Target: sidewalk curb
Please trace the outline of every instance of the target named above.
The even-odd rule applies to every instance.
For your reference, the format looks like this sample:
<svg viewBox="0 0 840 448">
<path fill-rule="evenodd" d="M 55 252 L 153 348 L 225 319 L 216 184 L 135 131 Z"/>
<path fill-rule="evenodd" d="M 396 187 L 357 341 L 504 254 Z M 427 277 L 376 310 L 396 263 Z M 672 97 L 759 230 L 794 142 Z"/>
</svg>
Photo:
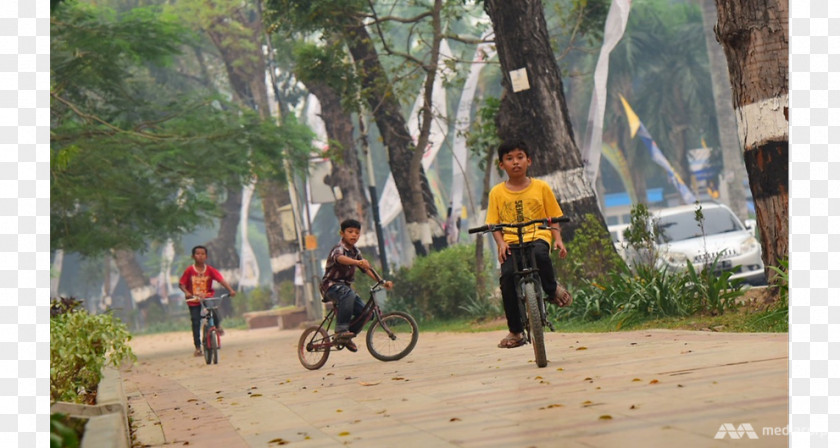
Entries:
<svg viewBox="0 0 840 448">
<path fill-rule="evenodd" d="M 62 402 L 57 402 L 51 405 L 50 413 L 61 413 L 73 416 L 88 418 L 81 444 L 81 448 L 126 448 L 131 447 L 126 398 L 123 389 L 122 380 L 118 371 L 110 367 L 104 367 L 102 373 L 102 378 L 98 386 L 96 406 Z"/>
</svg>

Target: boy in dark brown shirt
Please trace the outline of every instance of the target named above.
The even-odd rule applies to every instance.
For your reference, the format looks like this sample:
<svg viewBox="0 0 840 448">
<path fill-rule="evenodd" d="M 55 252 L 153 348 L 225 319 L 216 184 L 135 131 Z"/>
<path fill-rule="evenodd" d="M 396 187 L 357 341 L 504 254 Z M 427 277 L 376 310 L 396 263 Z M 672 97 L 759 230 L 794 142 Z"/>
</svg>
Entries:
<svg viewBox="0 0 840 448">
<path fill-rule="evenodd" d="M 351 340 L 361 329 L 363 322 L 359 322 L 357 327 L 351 328 L 349 323 L 361 314 L 365 304 L 356 292 L 351 288 L 357 267 L 370 276 L 374 281 L 378 281 L 368 261 L 364 259 L 356 246 L 361 234 L 361 225 L 359 221 L 352 219 L 346 219 L 341 223 L 340 228 L 341 241 L 331 251 L 327 259 L 325 271 L 320 288 L 323 302 L 332 301 L 337 311 L 336 334 L 339 339 L 346 339 L 345 346 L 352 352 L 357 352 L 357 346 Z M 385 289 L 390 289 L 394 284 L 390 281 L 384 281 Z"/>
</svg>

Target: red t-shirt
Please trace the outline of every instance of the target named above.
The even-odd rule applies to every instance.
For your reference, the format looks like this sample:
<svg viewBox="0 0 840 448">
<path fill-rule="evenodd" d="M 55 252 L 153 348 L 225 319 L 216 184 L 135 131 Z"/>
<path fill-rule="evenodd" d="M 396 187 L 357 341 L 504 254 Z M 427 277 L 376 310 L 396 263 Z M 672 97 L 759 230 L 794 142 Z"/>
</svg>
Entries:
<svg viewBox="0 0 840 448">
<path fill-rule="evenodd" d="M 209 265 L 205 264 L 205 269 L 201 273 L 197 271 L 194 265 L 189 266 L 184 272 L 179 283 L 184 286 L 191 295 L 198 295 L 203 293 L 203 297 L 213 297 L 215 293 L 212 287 L 213 280 L 220 282 L 223 280 L 222 275 L 214 268 Z M 200 306 L 200 302 L 188 302 L 188 306 Z"/>
</svg>

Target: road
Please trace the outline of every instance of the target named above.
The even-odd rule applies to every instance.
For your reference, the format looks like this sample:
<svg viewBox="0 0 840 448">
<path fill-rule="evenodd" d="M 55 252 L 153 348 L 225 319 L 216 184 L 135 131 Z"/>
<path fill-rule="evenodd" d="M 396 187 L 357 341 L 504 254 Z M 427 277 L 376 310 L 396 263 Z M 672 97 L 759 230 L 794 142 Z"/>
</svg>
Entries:
<svg viewBox="0 0 840 448">
<path fill-rule="evenodd" d="M 788 335 L 653 330 L 609 333 L 546 334 L 549 366 L 537 369 L 530 346 L 502 350 L 495 346 L 504 332 L 454 333 L 421 333 L 417 348 L 402 361 L 384 363 L 369 356 L 360 337 L 359 352 L 332 352 L 326 365 L 318 371 L 308 371 L 297 362 L 296 345 L 301 330 L 227 330 L 218 365 L 205 365 L 203 358 L 193 358 L 189 331 L 135 337 L 131 343 L 139 361 L 121 371 L 136 440 L 141 446 L 266 447 L 285 445 L 313 447 L 352 446 L 385 447 L 629 447 L 788 446 L 788 436 L 768 433 L 785 431 L 788 421 Z"/>
</svg>

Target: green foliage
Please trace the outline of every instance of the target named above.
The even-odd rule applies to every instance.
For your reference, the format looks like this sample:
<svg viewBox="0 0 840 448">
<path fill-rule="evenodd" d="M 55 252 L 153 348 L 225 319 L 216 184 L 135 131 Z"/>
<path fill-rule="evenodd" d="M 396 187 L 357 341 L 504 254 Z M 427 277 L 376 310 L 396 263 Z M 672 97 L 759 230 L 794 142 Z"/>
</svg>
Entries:
<svg viewBox="0 0 840 448">
<path fill-rule="evenodd" d="M 623 260 L 619 257 L 609 236 L 599 219 L 593 214 L 587 214 L 580 226 L 575 232 L 574 237 L 571 241 L 565 243 L 568 253 L 566 259 L 560 259 L 556 251 L 552 253 L 553 265 L 559 281 L 569 287 L 580 287 L 590 282 L 603 283 L 607 280 L 609 273 L 619 270 L 624 264 Z"/>
<path fill-rule="evenodd" d="M 233 307 L 235 315 L 240 316 L 247 312 L 268 310 L 273 307 L 271 292 L 271 287 L 263 286 L 240 292 L 236 297 L 232 298 Z M 290 292 L 292 304 L 294 300 L 294 291 L 292 288 Z M 293 282 L 283 282 L 290 285 Z"/>
<path fill-rule="evenodd" d="M 174 18 L 154 8 L 136 8 L 120 15 L 104 7 L 74 1 L 56 10 L 51 21 L 51 246 L 93 257 L 113 248 L 144 249 L 147 241 L 177 236 L 191 231 L 219 216 L 217 203 L 226 187 L 242 185 L 254 176 L 284 180 L 283 161 L 285 157 L 305 163 L 313 133 L 289 114 L 280 126 L 207 91 L 206 85 L 184 83 L 184 76 L 169 65 L 180 49 L 195 37 Z"/>
<path fill-rule="evenodd" d="M 643 203 L 637 203 L 632 206 L 631 211 L 631 220 L 629 225 L 624 231 L 624 238 L 628 246 L 626 249 L 627 258 L 630 260 L 629 265 L 634 269 L 638 267 L 651 269 L 655 266 L 658 254 L 657 241 L 661 232 L 658 226 L 654 225 L 652 216 L 647 206 Z"/>
<path fill-rule="evenodd" d="M 467 146 L 474 155 L 480 157 L 479 168 L 485 170 L 489 168 L 485 162 L 488 154 L 495 154 L 495 150 L 500 143 L 494 118 L 498 115 L 501 103 L 500 99 L 489 97 L 484 100 L 484 104 L 478 109 L 475 120 L 471 125 L 471 129 L 467 137 Z"/>
<path fill-rule="evenodd" d="M 394 277 L 394 288 L 389 296 L 390 306 L 398 307 L 413 314 L 416 318 L 425 319 L 433 317 L 449 318 L 463 315 L 467 313 L 462 307 L 475 298 L 476 280 L 474 269 L 474 245 L 458 245 L 431 254 L 425 257 L 417 258 L 412 268 L 401 268 Z"/>
<path fill-rule="evenodd" d="M 74 419 L 63 414 L 58 413 L 50 415 L 50 448 L 76 448 L 80 446 L 81 433 L 83 435 L 84 425 L 87 420 Z"/>
<path fill-rule="evenodd" d="M 476 295 L 470 298 L 463 304 L 458 307 L 465 312 L 466 316 L 479 321 L 487 319 L 491 319 L 500 316 L 504 316 L 504 311 L 502 303 L 499 297 L 492 296 L 490 297 L 480 297 Z"/>
<path fill-rule="evenodd" d="M 102 368 L 107 365 L 118 367 L 125 360 L 137 360 L 127 342 L 132 338 L 125 325 L 110 314 L 92 315 L 81 309 L 76 309 L 71 311 L 60 313 L 51 318 L 50 333 L 50 395 L 51 401 L 89 402 L 95 397 L 94 393 L 101 379 Z M 60 307 L 56 300 L 50 306 Z"/>
<path fill-rule="evenodd" d="M 704 267 L 698 274 L 690 261 L 686 261 L 687 267 L 686 273 L 687 277 L 686 293 L 691 294 L 699 301 L 699 309 L 711 312 L 713 314 L 722 314 L 724 311 L 734 309 L 736 299 L 744 294 L 741 288 L 743 281 L 739 279 L 730 279 L 733 273 L 741 268 L 739 266 L 719 271 L 715 271 L 718 257 L 709 265 Z"/>
<path fill-rule="evenodd" d="M 788 269 L 789 261 L 788 257 L 778 260 L 778 266 L 769 266 L 776 274 L 772 285 L 778 289 L 778 298 L 774 304 L 767 310 L 750 319 L 749 326 L 756 331 L 779 331 L 784 332 L 788 331 L 789 315 L 789 274 Z"/>
</svg>

